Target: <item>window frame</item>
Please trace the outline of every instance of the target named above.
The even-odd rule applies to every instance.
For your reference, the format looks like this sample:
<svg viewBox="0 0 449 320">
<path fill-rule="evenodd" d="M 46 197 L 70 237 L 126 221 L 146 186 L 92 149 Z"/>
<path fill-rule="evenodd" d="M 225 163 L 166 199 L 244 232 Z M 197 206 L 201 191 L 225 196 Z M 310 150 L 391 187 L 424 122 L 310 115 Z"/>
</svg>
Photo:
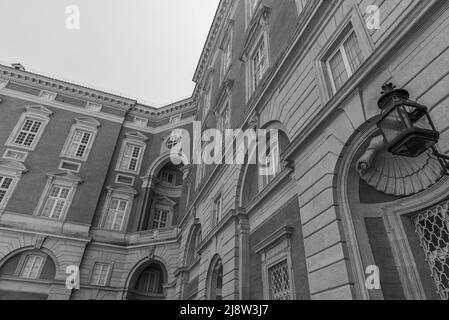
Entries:
<svg viewBox="0 0 449 320">
<path fill-rule="evenodd" d="M 0 160 L 0 176 L 4 178 L 8 178 L 13 180 L 9 186 L 3 198 L 0 202 L 0 216 L 4 212 L 7 205 L 15 191 L 15 190 L 19 183 L 23 175 L 27 173 L 28 170 L 23 163 L 17 161 L 7 160 Z"/>
<path fill-rule="evenodd" d="M 263 25 L 261 30 L 259 30 L 259 34 L 253 38 L 255 39 L 244 54 L 242 58 L 245 62 L 246 68 L 246 101 L 248 102 L 256 91 L 259 89 L 270 69 L 271 64 L 269 43 L 269 37 L 266 25 Z M 265 64 L 265 69 L 258 84 L 255 84 L 255 71 L 253 58 L 260 47 L 261 42 L 265 43 L 264 44 Z"/>
<path fill-rule="evenodd" d="M 354 5 L 341 24 L 328 39 L 316 56 L 315 65 L 315 70 L 317 74 L 317 81 L 322 97 L 323 103 L 327 102 L 336 95 L 331 84 L 332 80 L 326 63 L 330 57 L 342 43 L 343 38 L 348 35 L 349 35 L 352 30 L 355 34 L 361 51 L 364 58 L 359 69 L 370 56 L 376 47 L 368 31 L 363 17 L 357 5 Z"/>
<path fill-rule="evenodd" d="M 233 33 L 232 28 L 233 24 L 231 23 L 230 29 L 227 33 L 225 37 L 222 45 L 221 64 L 221 82 L 223 82 L 226 78 L 227 74 L 229 73 L 232 66 L 233 60 Z"/>
<path fill-rule="evenodd" d="M 92 286 L 99 287 L 105 287 L 109 286 L 111 277 L 112 276 L 113 264 L 111 263 L 100 261 L 95 261 L 92 268 L 90 272 L 89 280 L 89 284 Z M 104 280 L 104 284 L 100 284 L 99 282 L 101 278 L 101 272 L 97 282 L 98 283 L 93 283 L 95 271 L 95 267 L 100 264 L 102 267 L 102 272 L 105 265 L 108 269 Z"/>
<path fill-rule="evenodd" d="M 7 148 L 4 153 L 2 157 L 3 159 L 8 160 L 15 161 L 23 163 L 27 161 L 26 160 L 29 154 L 29 152 Z M 10 152 L 13 152 L 24 155 L 23 156 L 23 159 L 18 159 L 9 157 L 6 155 Z"/>
<path fill-rule="evenodd" d="M 106 187 L 107 193 L 103 207 L 100 221 L 98 227 L 102 230 L 109 232 L 126 233 L 129 222 L 130 215 L 133 207 L 135 198 L 138 194 L 137 190 L 129 186 L 124 185 L 119 187 L 113 186 Z M 109 212 L 111 203 L 113 199 L 117 199 L 129 202 L 128 203 L 124 215 L 120 230 L 115 230 L 105 229 L 105 225 Z"/>
<path fill-rule="evenodd" d="M 101 125 L 98 121 L 92 118 L 77 118 L 71 128 L 59 157 L 78 161 L 87 162 L 88 159 L 96 139 L 98 133 L 98 129 Z M 91 134 L 90 138 L 86 146 L 83 156 L 71 155 L 68 153 L 72 144 L 77 142 L 73 140 L 77 131 L 82 131 L 83 135 L 87 133 Z M 81 144 L 81 142 L 78 146 L 78 149 Z"/>
<path fill-rule="evenodd" d="M 291 301 L 296 299 L 295 281 L 293 272 L 292 255 L 291 234 L 292 236 L 294 230 L 291 226 L 285 225 L 279 229 L 255 246 L 254 251 L 261 257 L 261 263 L 264 300 L 270 300 L 271 296 L 271 290 L 270 276 L 269 272 L 271 268 L 287 260 L 287 266 L 288 270 Z"/>
<path fill-rule="evenodd" d="M 107 208 L 105 214 L 102 226 L 102 229 L 106 231 L 121 232 L 124 230 L 125 226 L 125 222 L 127 219 L 128 214 L 130 211 L 130 202 L 127 196 L 126 198 L 119 197 L 116 195 L 112 195 L 108 202 Z M 118 201 L 118 205 L 119 207 L 122 202 L 126 204 L 124 210 L 112 209 L 111 206 L 114 201 Z M 120 227 L 118 229 L 114 229 L 114 226 L 117 219 L 118 213 L 118 212 L 122 212 L 123 216 L 120 223 Z M 112 222 L 111 228 L 107 228 L 106 225 L 108 218 L 112 211 L 113 210 L 115 211 L 114 216 Z"/>
<path fill-rule="evenodd" d="M 359 40 L 356 33 L 352 27 L 347 33 L 340 42 L 336 49 L 332 52 L 326 60 L 326 66 L 333 93 L 336 94 L 353 75 L 357 70 L 352 70 L 351 66 L 345 45 L 349 38 L 354 35 L 357 41 L 360 51 L 362 51 Z M 333 71 L 331 67 L 330 62 L 339 52 L 342 57 L 345 68 L 346 74 L 348 78 L 341 87 L 337 89 L 334 76 Z M 362 60 L 358 68 L 362 64 L 365 59 L 362 55 Z"/>
<path fill-rule="evenodd" d="M 151 230 L 155 230 L 164 229 L 168 227 L 169 222 L 170 212 L 169 210 L 165 208 L 161 208 L 161 206 L 156 205 L 154 211 L 152 226 Z M 166 214 L 165 224 L 163 227 L 162 224 L 162 214 Z M 156 218 L 156 214 L 159 210 L 160 214 L 160 217 L 157 221 Z M 155 224 L 157 224 L 157 227 L 155 227 Z"/>
<path fill-rule="evenodd" d="M 53 173 L 47 174 L 48 178 L 45 186 L 42 192 L 38 203 L 33 214 L 36 217 L 40 219 L 47 219 L 45 220 L 64 222 L 70 209 L 79 184 L 83 183 L 83 180 L 70 171 L 68 171 L 61 173 Z M 49 197 L 54 185 L 61 187 L 70 189 L 63 209 L 58 220 L 50 217 L 45 217 L 42 215 Z"/>
<path fill-rule="evenodd" d="M 48 257 L 46 254 L 35 252 L 31 251 L 33 252 L 24 252 L 21 256 L 15 271 L 15 276 L 16 276 L 21 279 L 30 280 L 39 280 Z M 28 258 L 33 256 L 36 257 L 40 257 L 42 258 L 42 262 L 37 273 L 35 278 L 33 277 L 28 277 L 22 276 L 22 271 L 23 271 Z"/>
<path fill-rule="evenodd" d="M 215 226 L 216 226 L 221 222 L 224 217 L 223 216 L 223 201 L 222 192 L 219 192 L 215 197 L 213 201 L 213 211 L 212 218 L 213 216 L 213 221 L 212 225 Z M 217 211 L 217 203 L 219 203 L 219 207 Z"/>
<path fill-rule="evenodd" d="M 223 137 L 225 137 L 225 130 L 227 130 L 231 128 L 231 102 L 229 98 L 223 103 L 223 104 L 218 113 L 218 117 L 219 119 L 218 124 L 218 128 L 221 132 Z M 224 117 L 225 111 L 227 114 L 227 127 L 224 126 Z"/>
<path fill-rule="evenodd" d="M 203 121 L 205 121 L 207 117 L 211 110 L 212 102 L 212 80 L 211 78 L 208 82 L 207 89 L 206 87 L 204 91 L 203 102 Z"/>
<path fill-rule="evenodd" d="M 79 173 L 81 169 L 81 164 L 79 163 L 67 160 L 61 160 L 60 164 L 58 168 L 59 170 L 71 172 L 75 173 Z M 71 170 L 63 167 L 64 164 L 74 165 L 78 167 L 77 168 L 76 170 Z"/>
<path fill-rule="evenodd" d="M 115 171 L 130 174 L 137 175 L 141 172 L 141 168 L 144 156 L 145 156 L 146 148 L 147 147 L 146 142 L 148 138 L 142 134 L 138 133 L 128 133 L 124 139 L 123 139 L 120 151 L 116 165 Z M 137 161 L 136 166 L 136 170 L 130 170 L 128 164 L 128 169 L 122 168 L 122 163 L 123 163 L 126 150 L 128 144 L 141 148 Z"/>
<path fill-rule="evenodd" d="M 171 186 L 176 186 L 177 177 L 178 175 L 176 171 L 175 170 L 165 169 L 161 171 L 161 176 L 160 180 L 163 184 Z M 169 182 L 163 178 L 164 174 L 166 174 L 168 179 L 168 175 L 173 175 L 173 182 Z"/>
<path fill-rule="evenodd" d="M 9 137 L 6 143 L 6 146 L 9 147 L 21 149 L 28 151 L 34 151 L 36 148 L 47 126 L 50 121 L 50 118 L 53 114 L 53 112 L 42 106 L 39 105 L 35 106 L 30 106 L 26 107 L 26 111 L 22 113 L 14 128 Z M 17 139 L 24 125 L 27 120 L 38 121 L 42 123 L 37 132 L 30 146 L 22 145 L 15 142 Z"/>
</svg>

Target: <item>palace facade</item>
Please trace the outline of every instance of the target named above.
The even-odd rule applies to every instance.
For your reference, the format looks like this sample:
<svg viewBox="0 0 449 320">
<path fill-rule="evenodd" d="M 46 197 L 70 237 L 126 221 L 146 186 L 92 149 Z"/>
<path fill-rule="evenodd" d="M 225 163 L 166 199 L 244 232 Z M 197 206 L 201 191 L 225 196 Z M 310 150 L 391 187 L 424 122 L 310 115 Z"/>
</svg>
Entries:
<svg viewBox="0 0 449 320">
<path fill-rule="evenodd" d="M 377 124 L 384 114 L 378 104 L 383 88 L 388 96 L 388 82 L 408 91 L 410 100 L 426 106 L 439 134 L 436 149 L 442 156 L 449 151 L 449 2 L 439 0 L 337 0 L 221 0 L 193 78 L 196 86 L 191 98 L 157 109 L 127 98 L 0 65 L 0 299 L 271 299 L 276 300 L 301 299 L 449 299 L 449 180 L 443 169 L 444 162 L 428 148 L 412 157 L 403 152 L 399 156 L 386 146 L 389 135 L 400 131 L 399 114 L 384 132 L 385 140 Z M 192 133 L 195 120 L 201 121 L 202 129 L 276 129 L 279 133 L 280 164 L 273 176 L 261 176 L 258 164 L 236 165 L 194 165 L 170 162 L 170 150 L 181 142 L 176 128 Z M 381 25 L 373 27 L 369 5 L 379 7 Z M 380 287 L 370 286 L 369 277 L 379 274 Z M 79 282 L 69 282 L 73 268 L 78 269 Z"/>
</svg>

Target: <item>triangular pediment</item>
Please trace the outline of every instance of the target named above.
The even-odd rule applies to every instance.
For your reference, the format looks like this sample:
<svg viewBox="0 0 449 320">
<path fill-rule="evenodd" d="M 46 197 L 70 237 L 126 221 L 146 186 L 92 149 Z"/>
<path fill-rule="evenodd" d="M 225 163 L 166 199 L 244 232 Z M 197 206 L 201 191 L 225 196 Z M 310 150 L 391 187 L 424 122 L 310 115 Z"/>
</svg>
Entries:
<svg viewBox="0 0 449 320">
<path fill-rule="evenodd" d="M 101 123 L 97 120 L 91 117 L 79 117 L 75 119 L 75 122 L 78 124 L 91 127 L 98 128 L 101 126 Z"/>
<path fill-rule="evenodd" d="M 13 173 L 16 175 L 21 175 L 27 172 L 28 170 L 24 164 L 20 162 L 11 160 L 0 160 L 0 170 Z"/>
<path fill-rule="evenodd" d="M 129 132 L 125 134 L 125 136 L 126 138 L 135 140 L 143 142 L 147 141 L 149 138 L 145 135 L 139 132 Z"/>
<path fill-rule="evenodd" d="M 31 106 L 26 106 L 26 113 L 29 113 L 43 117 L 47 117 L 47 118 L 53 115 L 53 112 L 47 108 L 41 105 L 29 105 Z"/>
<path fill-rule="evenodd" d="M 83 182 L 83 179 L 72 172 L 68 171 L 59 171 L 55 172 L 49 173 L 47 175 L 55 178 L 56 179 L 64 180 L 74 182 L 79 184 Z"/>
</svg>

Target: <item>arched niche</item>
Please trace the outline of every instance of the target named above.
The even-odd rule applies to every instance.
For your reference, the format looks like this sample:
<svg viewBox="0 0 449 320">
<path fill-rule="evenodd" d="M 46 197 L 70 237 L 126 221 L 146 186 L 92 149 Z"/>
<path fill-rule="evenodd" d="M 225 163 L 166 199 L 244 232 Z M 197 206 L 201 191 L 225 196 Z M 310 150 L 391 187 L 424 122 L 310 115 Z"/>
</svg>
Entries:
<svg viewBox="0 0 449 320">
<path fill-rule="evenodd" d="M 179 207 L 182 196 L 182 192 L 185 175 L 184 164 L 181 162 L 177 163 L 173 163 L 170 153 L 165 153 L 153 162 L 146 175 L 142 177 L 143 183 L 144 196 L 140 200 L 140 215 L 138 229 L 140 231 L 144 231 L 156 229 L 162 229 L 170 227 L 177 223 L 180 207 Z"/>
<path fill-rule="evenodd" d="M 248 206 L 262 190 L 270 184 L 274 179 L 285 167 L 285 159 L 283 155 L 290 143 L 290 140 L 285 130 L 285 127 L 279 121 L 271 121 L 262 126 L 261 130 L 267 130 L 266 144 L 267 148 L 267 157 L 272 150 L 277 149 L 274 154 L 278 154 L 279 158 L 273 162 L 278 163 L 274 165 L 273 170 L 266 171 L 266 167 L 260 164 L 257 153 L 248 155 L 245 160 L 245 165 L 242 166 L 239 181 L 240 184 L 237 189 L 237 197 L 239 206 L 244 208 Z M 257 158 L 257 163 L 249 163 L 248 159 L 254 158 L 253 157 Z M 273 130 L 277 133 L 275 139 L 272 139 L 271 130 Z"/>
<path fill-rule="evenodd" d="M 215 255 L 211 262 L 208 272 L 207 281 L 207 287 L 206 294 L 208 300 L 222 300 L 223 298 L 223 267 L 222 260 L 219 255 Z"/>
<path fill-rule="evenodd" d="M 125 299 L 128 300 L 163 300 L 166 298 L 166 294 L 164 286 L 168 283 L 168 276 L 167 271 L 163 263 L 155 259 L 149 259 L 139 264 L 138 266 L 134 268 L 128 281 Z"/>
<path fill-rule="evenodd" d="M 185 266 L 190 267 L 195 261 L 198 257 L 199 256 L 198 251 L 200 243 L 201 245 L 202 237 L 202 229 L 200 224 L 195 224 L 192 228 L 190 232 L 189 239 L 187 243 L 187 249 L 185 255 Z"/>
<path fill-rule="evenodd" d="M 377 117 L 366 123 L 354 133 L 347 143 L 336 166 L 335 201 L 338 205 L 337 212 L 342 220 L 351 269 L 353 273 L 356 297 L 362 299 L 385 299 L 389 300 L 408 299 L 439 299 L 428 262 L 429 257 L 417 232 L 416 217 L 427 212 L 444 203 L 449 196 L 448 179 L 443 176 L 437 160 L 428 152 L 417 158 L 407 158 L 394 156 L 388 152 L 376 124 Z M 379 290 L 369 290 L 366 286 L 366 271 L 374 266 L 378 267 L 381 287 Z M 449 246 L 449 228 L 445 242 Z M 449 265 L 447 271 L 449 277 Z"/>
</svg>

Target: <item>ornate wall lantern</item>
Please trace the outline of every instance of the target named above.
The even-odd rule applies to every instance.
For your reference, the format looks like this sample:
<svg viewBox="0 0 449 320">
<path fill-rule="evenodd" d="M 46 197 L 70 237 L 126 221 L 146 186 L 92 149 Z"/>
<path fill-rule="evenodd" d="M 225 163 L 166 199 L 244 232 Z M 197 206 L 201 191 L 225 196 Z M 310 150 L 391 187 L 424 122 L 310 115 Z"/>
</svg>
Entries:
<svg viewBox="0 0 449 320">
<path fill-rule="evenodd" d="M 440 134 L 437 130 L 431 118 L 427 107 L 419 104 L 409 99 L 410 95 L 405 89 L 396 89 L 394 85 L 390 83 L 383 86 L 382 97 L 378 100 L 378 105 L 382 112 L 382 117 L 378 122 L 378 126 L 382 132 L 388 151 L 398 156 L 413 157 L 417 157 L 432 148 L 434 154 L 438 157 L 443 167 L 446 174 L 449 174 L 449 156 L 439 153 L 435 147 L 439 140 Z"/>
</svg>

